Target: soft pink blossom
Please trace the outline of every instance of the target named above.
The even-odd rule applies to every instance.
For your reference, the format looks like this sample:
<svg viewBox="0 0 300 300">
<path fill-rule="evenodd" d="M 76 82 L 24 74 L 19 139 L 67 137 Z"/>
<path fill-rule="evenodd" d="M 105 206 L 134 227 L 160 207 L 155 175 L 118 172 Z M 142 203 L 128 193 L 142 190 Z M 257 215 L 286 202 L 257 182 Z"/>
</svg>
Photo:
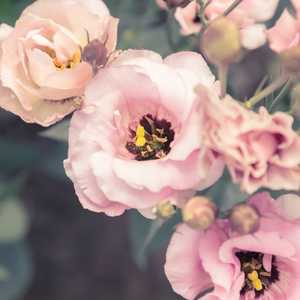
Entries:
<svg viewBox="0 0 300 300">
<path fill-rule="evenodd" d="M 80 102 L 78 97 L 82 95 L 85 87 L 93 75 L 93 70 L 90 64 L 82 59 L 82 51 L 89 41 L 97 39 L 103 43 L 110 54 L 115 48 L 116 42 L 118 20 L 110 16 L 108 9 L 102 0 L 38 0 L 24 10 L 14 28 L 4 24 L 0 26 L 0 66 L 1 70 L 0 107 L 19 115 L 25 122 L 36 123 L 47 126 L 56 122 L 74 110 Z"/>
<path fill-rule="evenodd" d="M 163 0 L 155 0 L 157 5 L 162 9 L 164 9 L 164 10 L 168 8 L 166 2 Z"/>
<path fill-rule="evenodd" d="M 279 2 L 278 0 L 243 0 L 228 16 L 228 18 L 235 22 L 240 29 L 241 35 L 241 41 L 243 46 L 248 49 L 254 49 L 263 45 L 266 41 L 266 27 L 262 23 L 272 18 L 275 12 Z M 175 16 L 181 27 L 181 31 L 183 35 L 190 35 L 199 32 L 201 28 L 200 19 L 196 16 L 199 14 L 200 6 L 197 0 L 190 3 L 186 8 L 178 8 L 176 11 Z M 220 16 L 233 2 L 232 0 L 213 0 L 207 7 L 205 11 L 205 15 L 209 21 L 210 21 Z"/>
<path fill-rule="evenodd" d="M 260 108 L 258 113 L 249 110 L 245 108 L 239 103 L 228 96 L 224 100 L 220 100 L 210 94 L 207 99 L 207 109 L 206 136 L 208 145 L 217 152 L 223 155 L 234 182 L 240 183 L 242 190 L 251 193 L 262 187 L 265 187 L 276 190 L 282 189 L 293 190 L 299 190 L 300 186 L 300 136 L 292 129 L 293 121 L 293 117 L 283 112 L 277 112 L 272 115 L 268 113 L 264 106 Z M 203 95 L 199 96 L 203 99 Z"/>
<path fill-rule="evenodd" d="M 200 299 L 199 295 L 209 292 L 200 300 L 298 300 L 300 292 L 299 282 L 300 278 L 300 197 L 293 195 L 284 196 L 275 201 L 266 193 L 260 193 L 249 199 L 248 204 L 255 206 L 261 216 L 259 230 L 253 234 L 245 235 L 239 235 L 231 230 L 226 220 L 221 220 L 207 231 L 200 231 L 194 230 L 184 225 L 180 225 L 174 235 L 168 248 L 165 268 L 166 274 L 174 290 L 188 300 Z M 262 290 L 255 288 L 248 275 L 252 273 L 254 263 L 253 258 L 257 260 L 256 269 L 259 279 L 263 286 Z M 291 209 L 298 211 L 293 211 L 291 216 Z M 292 201 L 296 204 L 291 205 Z"/>
<path fill-rule="evenodd" d="M 69 142 L 69 156 L 65 163 L 66 172 L 73 181 L 80 201 L 85 208 L 110 215 L 119 215 L 127 208 L 137 208 L 147 214 L 150 208 L 159 202 L 167 199 L 176 204 L 196 189 L 203 189 L 211 185 L 221 176 L 223 169 L 223 162 L 216 154 L 205 147 L 201 138 L 203 127 L 203 103 L 196 97 L 195 88 L 199 83 L 210 89 L 215 88 L 215 79 L 201 55 L 191 52 L 183 52 L 172 55 L 163 60 L 158 54 L 150 51 L 129 50 L 124 52 L 105 70 L 100 70 L 98 74 L 88 86 L 85 94 L 86 100 L 81 111 L 75 111 L 71 124 Z"/>
<path fill-rule="evenodd" d="M 268 38 L 270 43 L 270 47 L 277 52 L 281 52 L 290 48 L 300 45 L 300 5 L 298 0 L 293 0 L 293 4 L 296 10 L 296 17 L 291 15 L 286 9 L 275 25 L 275 26 L 268 30 Z"/>
</svg>

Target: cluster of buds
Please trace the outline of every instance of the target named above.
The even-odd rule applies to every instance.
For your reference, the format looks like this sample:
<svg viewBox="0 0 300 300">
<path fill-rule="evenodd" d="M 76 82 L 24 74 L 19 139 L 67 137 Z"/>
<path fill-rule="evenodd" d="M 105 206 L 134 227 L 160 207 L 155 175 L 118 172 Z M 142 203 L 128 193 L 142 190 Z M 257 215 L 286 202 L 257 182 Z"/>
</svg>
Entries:
<svg viewBox="0 0 300 300">
<path fill-rule="evenodd" d="M 212 201 L 205 197 L 201 196 L 195 196 L 188 201 L 182 210 L 182 217 L 184 222 L 190 227 L 194 229 L 201 230 L 206 230 L 210 228 L 215 221 L 218 214 L 218 210 L 216 206 Z M 229 214 L 228 219 L 232 230 L 242 235 L 246 234 L 250 234 L 256 232 L 259 228 L 260 221 L 260 217 L 258 212 L 256 208 L 246 203 L 242 203 L 237 205 L 232 208 Z"/>
</svg>

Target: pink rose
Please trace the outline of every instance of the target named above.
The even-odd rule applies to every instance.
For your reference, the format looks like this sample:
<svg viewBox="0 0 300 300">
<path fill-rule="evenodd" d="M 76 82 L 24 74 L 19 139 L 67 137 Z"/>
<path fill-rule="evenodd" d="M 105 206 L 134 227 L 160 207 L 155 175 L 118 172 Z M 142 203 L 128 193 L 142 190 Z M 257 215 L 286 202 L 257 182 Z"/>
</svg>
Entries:
<svg viewBox="0 0 300 300">
<path fill-rule="evenodd" d="M 87 56 L 85 49 L 89 41 L 98 40 L 99 46 L 108 55 L 115 49 L 116 41 L 118 20 L 111 17 L 107 8 L 101 0 L 76 0 L 72 1 L 64 0 L 38 0 L 24 10 L 20 18 L 16 23 L 15 28 L 2 24 L 0 28 L 0 42 L 1 48 L 0 66 L 1 70 L 0 103 L 1 107 L 18 115 L 27 122 L 40 124 L 46 126 L 53 124 L 77 108 L 80 102 L 78 98 L 82 95 L 85 87 L 93 75 L 93 68 L 89 61 L 85 61 Z"/>
<path fill-rule="evenodd" d="M 222 101 L 211 96 L 207 103 L 207 144 L 219 153 L 222 154 L 234 181 L 241 184 L 241 189 L 249 193 L 252 193 L 261 187 L 265 187 L 276 190 L 282 189 L 293 190 L 299 190 L 300 186 L 300 136 L 292 129 L 293 119 L 290 115 L 280 112 L 270 115 L 264 107 L 260 108 L 258 113 L 246 109 L 236 101 L 230 98 L 229 96 Z M 199 96 L 203 99 L 203 95 Z"/>
<path fill-rule="evenodd" d="M 86 99 L 82 109 L 74 114 L 71 124 L 69 142 L 69 156 L 65 163 L 66 172 L 73 182 L 80 201 L 85 208 L 113 216 L 123 213 L 125 209 L 132 208 L 143 210 L 153 207 L 160 201 L 168 199 L 174 203 L 185 198 L 187 192 L 206 188 L 211 185 L 223 174 L 223 161 L 203 145 L 201 138 L 203 127 L 203 106 L 196 96 L 194 88 L 198 83 L 210 89 L 214 88 L 215 79 L 204 60 L 199 54 L 191 52 L 183 52 L 172 55 L 163 60 L 158 54 L 150 51 L 129 50 L 120 55 L 107 69 L 101 70 L 87 88 L 85 95 Z"/>
<path fill-rule="evenodd" d="M 270 44 L 271 49 L 277 52 L 281 52 L 290 48 L 300 45 L 300 8 L 299 1 L 294 0 L 293 3 L 296 10 L 297 18 L 293 17 L 286 9 L 273 28 L 268 31 L 268 37 Z"/>
<path fill-rule="evenodd" d="M 266 41 L 266 27 L 262 23 L 272 18 L 275 12 L 279 2 L 278 0 L 244 0 L 227 16 L 238 25 L 241 31 L 241 41 L 243 46 L 248 49 L 254 49 L 263 45 Z M 186 8 L 178 8 L 176 11 L 175 16 L 181 27 L 182 35 L 188 35 L 196 33 L 200 31 L 201 27 L 200 21 L 198 17 L 200 6 L 197 1 L 193 1 Z M 207 17 L 209 21 L 213 20 L 223 14 L 224 12 L 233 2 L 232 0 L 213 0 L 207 7 L 205 11 Z"/>
<path fill-rule="evenodd" d="M 299 265 L 300 261 L 300 198 L 295 195 L 287 195 L 275 201 L 266 193 L 260 193 L 250 199 L 248 203 L 256 207 L 261 216 L 260 223 L 260 228 L 256 233 L 242 236 L 235 233 L 230 229 L 226 220 L 221 220 L 207 231 L 198 231 L 191 229 L 185 225 L 180 225 L 174 235 L 168 248 L 165 269 L 168 278 L 174 290 L 186 299 L 193 300 L 208 292 L 201 300 L 299 300 L 300 291 L 299 283 L 300 277 Z M 297 215 L 292 212 L 295 208 L 297 209 Z"/>
</svg>

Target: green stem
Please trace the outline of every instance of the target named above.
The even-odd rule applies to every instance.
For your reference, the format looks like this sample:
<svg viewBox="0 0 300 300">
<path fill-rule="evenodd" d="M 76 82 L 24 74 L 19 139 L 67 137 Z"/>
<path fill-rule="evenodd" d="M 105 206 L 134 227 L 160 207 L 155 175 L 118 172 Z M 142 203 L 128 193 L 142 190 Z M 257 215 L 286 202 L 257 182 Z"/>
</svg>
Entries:
<svg viewBox="0 0 300 300">
<path fill-rule="evenodd" d="M 211 1 L 210 0 L 206 1 L 208 0 L 199 0 L 200 10 L 198 15 L 201 21 L 201 23 L 205 29 L 208 25 L 208 20 L 207 20 L 205 15 L 205 11 L 207 7 Z"/>
<path fill-rule="evenodd" d="M 285 75 L 283 75 L 280 77 L 264 89 L 257 94 L 255 95 L 247 101 L 245 103 L 246 107 L 251 108 L 268 96 L 277 90 L 285 84 L 288 80 L 289 78 Z"/>
<path fill-rule="evenodd" d="M 226 16 L 232 12 L 243 0 L 236 0 L 224 11 L 223 15 Z M 263 1 L 265 0 L 261 0 Z"/>
<path fill-rule="evenodd" d="M 273 109 L 282 98 L 287 94 L 292 82 L 290 81 L 292 80 L 288 80 L 285 84 L 282 89 L 276 97 L 272 103 L 269 109 L 269 111 L 272 111 Z"/>
<path fill-rule="evenodd" d="M 221 97 L 223 98 L 225 97 L 227 93 L 228 75 L 228 65 L 220 65 L 218 68 L 218 78 L 221 84 Z"/>
<path fill-rule="evenodd" d="M 173 18 L 172 11 L 168 11 L 166 26 L 165 25 L 167 39 L 169 46 L 172 51 L 177 51 L 178 46 L 174 40 L 173 37 L 173 25 L 172 27 Z"/>
</svg>

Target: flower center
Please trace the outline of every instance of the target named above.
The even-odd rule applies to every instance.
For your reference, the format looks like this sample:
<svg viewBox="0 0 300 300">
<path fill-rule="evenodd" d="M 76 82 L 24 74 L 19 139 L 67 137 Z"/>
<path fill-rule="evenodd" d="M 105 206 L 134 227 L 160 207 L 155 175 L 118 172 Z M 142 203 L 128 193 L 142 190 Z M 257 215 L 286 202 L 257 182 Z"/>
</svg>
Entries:
<svg viewBox="0 0 300 300">
<path fill-rule="evenodd" d="M 65 62 L 61 62 L 56 56 L 53 58 L 53 62 L 56 68 L 60 70 L 63 70 L 67 68 L 70 69 L 74 68 L 77 65 L 81 62 L 81 51 L 79 50 L 77 50 L 69 60 Z"/>
<path fill-rule="evenodd" d="M 130 153 L 134 155 L 135 159 L 139 161 L 148 160 L 160 159 L 164 157 L 169 153 L 171 149 L 170 145 L 174 139 L 175 133 L 170 122 L 169 122 L 164 119 L 158 119 L 150 114 L 148 114 L 142 117 L 138 125 L 135 129 L 129 128 L 129 132 L 130 140 L 126 143 L 126 148 Z"/>
<path fill-rule="evenodd" d="M 65 61 L 60 61 L 57 57 L 56 52 L 52 49 L 48 47 L 43 47 L 43 49 L 52 59 L 52 61 L 54 65 L 58 70 L 71 69 L 73 68 L 81 62 L 81 52 L 79 48 L 72 56 L 69 60 Z"/>
<path fill-rule="evenodd" d="M 272 255 L 272 262 L 271 271 L 269 272 L 264 268 L 263 261 L 264 254 L 255 252 L 250 252 L 244 251 L 246 252 L 237 252 L 236 255 L 240 261 L 241 265 L 241 269 L 245 274 L 245 282 L 241 290 L 241 295 L 245 295 L 248 291 L 255 291 L 255 298 L 258 298 L 263 295 L 266 290 L 275 282 L 279 280 L 279 273 L 278 269 L 276 265 L 276 257 Z"/>
</svg>

